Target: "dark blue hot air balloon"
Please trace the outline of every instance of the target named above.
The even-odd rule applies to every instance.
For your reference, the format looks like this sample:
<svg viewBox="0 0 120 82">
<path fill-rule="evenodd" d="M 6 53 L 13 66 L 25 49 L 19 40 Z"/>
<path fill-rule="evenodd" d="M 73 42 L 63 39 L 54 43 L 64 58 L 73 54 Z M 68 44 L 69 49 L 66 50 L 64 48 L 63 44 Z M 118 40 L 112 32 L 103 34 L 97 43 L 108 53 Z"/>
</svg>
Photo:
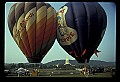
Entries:
<svg viewBox="0 0 120 82">
<path fill-rule="evenodd" d="M 87 62 L 88 63 L 91 57 L 95 52 L 96 56 L 99 51 L 97 49 L 105 33 L 106 28 L 107 24 L 107 18 L 106 14 L 104 10 L 100 4 L 96 2 L 68 2 L 70 3 L 66 3 L 63 7 L 60 8 L 58 13 L 57 16 L 58 20 L 57 35 L 57 39 L 62 48 L 70 55 L 76 59 L 79 63 L 83 63 Z"/>
</svg>

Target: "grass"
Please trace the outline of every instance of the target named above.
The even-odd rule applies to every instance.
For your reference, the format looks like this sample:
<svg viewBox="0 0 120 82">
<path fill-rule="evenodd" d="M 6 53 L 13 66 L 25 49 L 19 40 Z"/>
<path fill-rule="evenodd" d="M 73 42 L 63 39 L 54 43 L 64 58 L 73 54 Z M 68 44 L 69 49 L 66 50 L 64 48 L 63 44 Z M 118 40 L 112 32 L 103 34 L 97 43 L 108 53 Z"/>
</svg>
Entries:
<svg viewBox="0 0 120 82">
<path fill-rule="evenodd" d="M 89 78 L 112 78 L 111 74 L 109 72 L 107 73 L 96 73 L 95 75 L 91 74 L 87 77 L 85 75 L 79 74 L 70 74 L 56 75 L 50 75 L 50 74 L 42 76 L 20 76 L 23 77 L 76 77 Z M 19 77 L 17 76 L 6 76 L 9 77 Z"/>
<path fill-rule="evenodd" d="M 91 74 L 87 77 L 85 75 L 79 74 L 71 74 L 59 75 L 53 75 L 49 76 L 51 75 L 47 76 L 37 76 L 40 77 L 78 77 L 89 78 L 93 77 L 91 78 L 111 78 L 113 77 L 109 74 L 111 73 L 96 73 L 95 75 Z"/>
<path fill-rule="evenodd" d="M 89 78 L 112 78 L 112 76 L 110 72 L 102 73 L 96 73 L 93 75 L 94 74 L 89 74 L 89 76 L 87 77 L 78 71 L 76 70 L 55 70 L 55 69 L 53 70 L 49 69 L 51 70 L 47 69 L 49 70 L 40 70 L 39 76 L 20 76 L 23 77 L 76 77 Z M 9 77 L 19 77 L 17 76 L 6 76 Z"/>
</svg>

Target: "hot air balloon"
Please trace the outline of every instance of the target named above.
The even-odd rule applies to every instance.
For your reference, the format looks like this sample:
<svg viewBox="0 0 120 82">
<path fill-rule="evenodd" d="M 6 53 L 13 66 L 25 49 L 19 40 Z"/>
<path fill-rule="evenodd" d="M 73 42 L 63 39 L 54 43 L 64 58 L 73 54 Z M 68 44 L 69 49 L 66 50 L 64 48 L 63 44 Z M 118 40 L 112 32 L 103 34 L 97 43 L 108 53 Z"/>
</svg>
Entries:
<svg viewBox="0 0 120 82">
<path fill-rule="evenodd" d="M 41 62 L 44 56 L 45 56 L 52 46 L 55 40 L 56 36 L 56 23 L 57 17 L 55 9 L 49 4 L 48 3 L 40 2 L 20 2 L 22 3 L 17 3 L 12 6 L 9 12 L 8 19 L 8 26 L 11 34 L 18 46 L 21 50 L 30 63 L 37 63 Z"/>
<path fill-rule="evenodd" d="M 58 20 L 57 23 L 58 23 L 57 30 L 57 40 L 62 48 L 70 55 L 76 59 L 79 63 L 89 63 L 89 61 L 91 57 L 94 53 L 98 56 L 98 54 L 97 53 L 101 51 L 97 50 L 98 47 L 102 40 L 103 36 L 104 36 L 107 24 L 107 17 L 105 11 L 101 5 L 99 3 L 95 2 L 69 2 L 67 3 L 59 9 L 59 11 L 57 15 Z"/>
</svg>

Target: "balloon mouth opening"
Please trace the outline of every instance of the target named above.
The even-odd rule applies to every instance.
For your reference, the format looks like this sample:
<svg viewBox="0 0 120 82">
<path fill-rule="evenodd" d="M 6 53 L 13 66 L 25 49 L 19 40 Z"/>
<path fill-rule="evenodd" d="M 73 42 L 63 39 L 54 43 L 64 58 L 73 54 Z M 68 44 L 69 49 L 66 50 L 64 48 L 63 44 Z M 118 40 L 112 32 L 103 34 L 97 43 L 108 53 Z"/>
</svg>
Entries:
<svg viewBox="0 0 120 82">
<path fill-rule="evenodd" d="M 100 52 L 102 52 L 96 49 L 93 51 L 94 50 L 88 51 L 85 49 L 81 55 L 80 59 L 79 57 L 74 58 L 76 59 L 78 63 L 89 63 L 89 61 L 92 55 L 95 54 L 98 58 L 98 53 Z M 90 55 L 87 55 L 88 54 Z M 88 56 L 88 57 L 87 58 L 87 56 Z"/>
<path fill-rule="evenodd" d="M 27 59 L 29 63 L 40 63 L 42 60 L 42 58 L 30 57 L 27 58 Z"/>
<path fill-rule="evenodd" d="M 76 58 L 77 62 L 80 63 L 89 63 L 89 58 Z"/>
</svg>

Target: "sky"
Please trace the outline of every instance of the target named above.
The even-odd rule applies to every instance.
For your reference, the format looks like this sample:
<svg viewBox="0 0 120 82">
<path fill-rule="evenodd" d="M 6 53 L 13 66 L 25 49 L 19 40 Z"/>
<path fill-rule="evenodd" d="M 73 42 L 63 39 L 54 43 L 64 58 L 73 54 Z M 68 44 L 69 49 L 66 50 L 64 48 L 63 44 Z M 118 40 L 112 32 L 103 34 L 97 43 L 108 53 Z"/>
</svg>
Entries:
<svg viewBox="0 0 120 82">
<path fill-rule="evenodd" d="M 99 60 L 109 62 L 116 62 L 116 5 L 114 3 L 110 2 L 99 2 L 100 4 L 104 9 L 107 15 L 107 26 L 106 31 L 102 40 L 100 44 L 97 49 L 101 51 L 99 54 L 99 56 L 97 57 L 93 54 L 91 58 L 89 59 L 92 60 Z M 15 3 L 17 2 L 6 2 L 5 5 L 5 36 L 4 40 L 5 38 L 4 46 L 5 44 L 4 50 L 5 54 L 4 55 L 4 63 L 28 63 L 27 59 L 20 49 L 19 48 L 14 40 L 11 35 L 8 27 L 8 21 L 7 23 L 8 15 L 9 11 L 11 6 Z M 53 45 L 49 51 L 45 56 L 41 62 L 41 63 L 45 63 L 50 62 L 56 60 L 65 60 L 66 58 L 66 57 L 70 60 L 76 60 L 71 56 L 61 47 L 57 41 L 56 39 Z M 58 11 L 61 7 L 67 3 L 68 2 L 46 2 L 49 3 L 56 11 L 57 13 Z"/>
</svg>

